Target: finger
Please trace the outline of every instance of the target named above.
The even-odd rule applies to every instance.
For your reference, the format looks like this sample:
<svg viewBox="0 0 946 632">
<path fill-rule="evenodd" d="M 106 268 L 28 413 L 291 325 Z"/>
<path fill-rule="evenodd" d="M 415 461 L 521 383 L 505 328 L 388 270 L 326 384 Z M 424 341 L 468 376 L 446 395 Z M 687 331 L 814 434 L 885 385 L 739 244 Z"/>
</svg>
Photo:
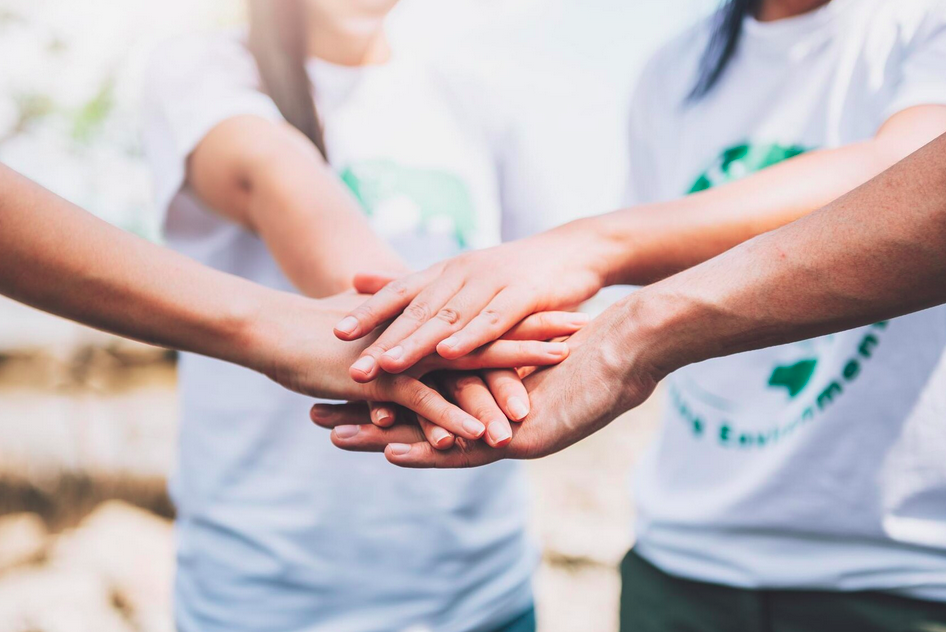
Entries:
<svg viewBox="0 0 946 632">
<path fill-rule="evenodd" d="M 560 363 L 566 358 L 569 352 L 568 344 L 564 342 L 551 342 L 498 340 L 455 360 L 431 359 L 429 366 L 435 368 L 443 368 L 457 370 L 468 370 L 498 368 L 508 368 L 524 366 L 548 366 Z"/>
<path fill-rule="evenodd" d="M 569 336 L 577 332 L 590 322 L 590 316 L 581 312 L 571 312 L 553 311 L 533 314 L 524 319 L 500 337 L 504 340 L 548 340 L 562 336 Z"/>
<path fill-rule="evenodd" d="M 517 372 L 510 369 L 484 370 L 482 374 L 487 386 L 495 400 L 508 418 L 513 421 L 521 421 L 529 414 L 529 400 L 528 393 Z"/>
<path fill-rule="evenodd" d="M 393 401 L 411 410 L 420 416 L 458 436 L 473 440 L 479 439 L 486 433 L 486 426 L 483 422 L 456 406 L 447 402 L 440 393 L 419 381 L 407 376 L 382 376 L 381 391 L 385 393 L 384 401 Z"/>
<path fill-rule="evenodd" d="M 391 274 L 366 272 L 356 274 L 353 279 L 353 286 L 356 291 L 361 294 L 374 294 L 378 292 L 385 286 L 400 277 Z"/>
<path fill-rule="evenodd" d="M 447 374 L 443 379 L 444 388 L 453 398 L 461 408 L 486 423 L 487 428 L 485 436 L 486 442 L 492 447 L 501 447 L 509 443 L 512 438 L 512 431 L 508 420 L 483 380 L 475 374 Z"/>
<path fill-rule="evenodd" d="M 481 466 L 502 459 L 506 450 L 492 448 L 481 442 L 470 443 L 459 440 L 452 450 L 440 451 L 436 450 L 428 442 L 393 442 L 387 446 L 384 452 L 388 461 L 398 466 L 410 468 L 465 468 Z"/>
<path fill-rule="evenodd" d="M 401 345 L 403 341 L 420 328 L 451 299 L 462 285 L 438 284 L 436 286 L 420 292 L 403 311 L 384 331 L 378 338 L 362 352 L 361 357 L 351 366 L 350 375 L 355 381 L 362 383 L 375 379 L 381 371 L 380 361 L 383 355 Z"/>
<path fill-rule="evenodd" d="M 396 346 L 385 352 L 378 360 L 382 368 L 389 373 L 399 373 L 409 368 L 425 357 L 435 353 L 438 344 L 460 329 L 486 305 L 491 301 L 493 289 L 467 286 L 462 288 L 429 319 Z"/>
<path fill-rule="evenodd" d="M 436 274 L 431 268 L 393 281 L 382 288 L 360 306 L 344 317 L 335 327 L 335 335 L 342 340 L 351 341 L 359 338 L 371 332 L 382 323 L 400 313 L 428 284 Z"/>
<path fill-rule="evenodd" d="M 462 327 L 456 328 L 456 333 L 440 341 L 436 348 L 437 353 L 448 359 L 458 358 L 489 342 L 496 340 L 533 312 L 533 305 L 519 297 L 515 291 L 508 288 L 501 291 L 486 304 L 479 309 L 477 315 Z"/>
<path fill-rule="evenodd" d="M 395 423 L 396 419 L 396 411 L 393 405 L 382 403 L 372 402 L 368 402 L 368 407 L 370 414 L 371 422 L 380 427 L 389 427 Z"/>
<path fill-rule="evenodd" d="M 455 436 L 443 428 L 432 423 L 423 417 L 417 416 L 417 422 L 428 442 L 434 447 L 439 450 L 445 450 L 453 447 L 455 440 Z"/>
<path fill-rule="evenodd" d="M 367 407 L 364 402 L 350 402 L 343 404 L 330 404 L 320 403 L 313 406 L 310 411 L 310 418 L 315 424 L 327 429 L 331 429 L 339 425 L 349 425 L 370 424 L 371 420 Z"/>
<path fill-rule="evenodd" d="M 405 424 L 395 426 L 391 428 L 380 428 L 370 424 L 365 425 L 341 426 L 334 429 L 331 435 L 331 441 L 335 446 L 348 451 L 369 452 L 382 452 L 388 444 L 401 442 L 408 443 L 422 442 L 428 445 L 424 434 L 416 424 L 409 425 Z"/>
</svg>

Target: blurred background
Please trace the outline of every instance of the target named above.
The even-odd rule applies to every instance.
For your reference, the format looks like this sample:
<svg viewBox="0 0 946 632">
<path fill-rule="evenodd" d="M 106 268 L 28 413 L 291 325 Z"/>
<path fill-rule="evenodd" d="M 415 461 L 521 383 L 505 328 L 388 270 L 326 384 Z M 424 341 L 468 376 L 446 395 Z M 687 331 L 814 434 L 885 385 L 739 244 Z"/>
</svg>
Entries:
<svg viewBox="0 0 946 632">
<path fill-rule="evenodd" d="M 171 631 L 170 584 L 173 571 L 172 509 L 164 485 L 175 459 L 176 407 L 174 354 L 107 336 L 0 300 L 0 632 L 117 631 Z M 537 230 L 619 206 L 626 167 L 624 117 L 639 67 L 657 45 L 710 10 L 714 0 L 404 0 L 391 19 L 394 45 L 477 69 L 513 114 L 523 145 L 521 164 L 555 203 Z M 243 4 L 234 0 L 0 0 L 0 160 L 77 204 L 126 229 L 159 242 L 161 237 L 138 139 L 138 107 L 143 68 L 155 44 L 171 36 L 241 24 Z M 650 436 L 658 413 L 652 401 L 567 453 L 530 464 L 534 502 L 534 531 L 544 550 L 536 583 L 541 631 L 615 631 L 619 582 L 614 568 L 631 543 L 628 481 L 633 463 Z"/>
</svg>

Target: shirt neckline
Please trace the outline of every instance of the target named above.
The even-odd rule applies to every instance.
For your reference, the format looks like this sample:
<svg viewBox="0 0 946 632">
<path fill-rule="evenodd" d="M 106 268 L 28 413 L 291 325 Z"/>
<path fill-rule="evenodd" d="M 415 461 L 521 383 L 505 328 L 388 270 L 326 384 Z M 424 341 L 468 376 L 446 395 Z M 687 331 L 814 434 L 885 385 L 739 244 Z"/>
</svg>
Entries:
<svg viewBox="0 0 946 632">
<path fill-rule="evenodd" d="M 832 0 L 826 4 L 811 11 L 795 16 L 772 21 L 760 21 L 753 16 L 747 16 L 743 23 L 743 34 L 746 41 L 758 43 L 767 46 L 778 46 L 786 48 L 790 48 L 797 43 L 805 41 L 823 32 L 841 15 L 858 2 L 864 0 Z"/>
</svg>

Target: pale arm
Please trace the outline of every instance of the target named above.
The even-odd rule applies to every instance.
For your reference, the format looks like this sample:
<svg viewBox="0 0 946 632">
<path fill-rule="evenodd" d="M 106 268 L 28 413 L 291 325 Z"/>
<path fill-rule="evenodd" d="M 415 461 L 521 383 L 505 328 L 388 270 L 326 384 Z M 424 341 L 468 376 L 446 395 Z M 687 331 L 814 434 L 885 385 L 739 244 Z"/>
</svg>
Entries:
<svg viewBox="0 0 946 632">
<path fill-rule="evenodd" d="M 486 431 L 485 425 L 450 403 L 417 379 L 426 370 L 445 368 L 464 370 L 561 361 L 564 352 L 549 353 L 549 345 L 534 342 L 502 341 L 473 362 L 432 365 L 412 376 L 399 376 L 376 385 L 360 385 L 349 379 L 348 366 L 366 345 L 338 342 L 329 328 L 358 297 L 354 295 L 327 300 L 314 300 L 266 288 L 214 270 L 113 227 L 56 196 L 0 164 L 0 293 L 34 307 L 130 338 L 234 362 L 263 373 L 288 388 L 307 395 L 341 399 L 396 402 L 463 437 L 478 438 Z"/>
<path fill-rule="evenodd" d="M 218 124 L 199 143 L 188 160 L 187 181 L 201 199 L 220 214 L 258 234 L 286 275 L 303 293 L 315 297 L 329 296 L 351 288 L 351 278 L 360 270 L 371 269 L 399 274 L 407 271 L 406 266 L 384 241 L 376 236 L 355 200 L 308 139 L 290 125 L 252 116 L 238 116 Z"/>
<path fill-rule="evenodd" d="M 891 116 L 871 139 L 837 148 L 810 152 L 765 169 L 744 179 L 671 201 L 621 210 L 580 222 L 585 230 L 596 232 L 607 258 L 605 284 L 645 285 L 695 265 L 755 236 L 789 223 L 827 204 L 882 172 L 946 131 L 946 106 L 929 105 L 910 108 Z"/>
<path fill-rule="evenodd" d="M 462 467 L 479 465 L 501 458 L 537 458 L 562 449 L 595 432 L 623 412 L 643 403 L 665 375 L 690 363 L 838 331 L 946 303 L 946 136 L 942 136 L 884 173 L 821 210 L 791 224 L 751 240 L 711 260 L 645 288 L 616 303 L 572 338 L 572 352 L 560 366 L 541 371 L 526 380 L 534 410 L 521 426 L 514 428 L 514 439 L 502 451 L 486 451 L 474 444 L 460 443 L 462 449 L 438 454 L 419 441 L 416 429 L 404 427 L 384 432 L 369 427 L 348 438 L 332 434 L 336 444 L 346 449 L 385 450 L 390 461 L 408 467 Z"/>
<path fill-rule="evenodd" d="M 469 254 L 389 284 L 337 326 L 337 335 L 344 339 L 356 338 L 403 311 L 374 346 L 401 349 L 397 357 L 382 354 L 378 364 L 388 372 L 403 371 L 435 348 L 443 357 L 456 358 L 497 337 L 514 322 L 538 309 L 557 309 L 587 299 L 605 285 L 620 283 L 647 284 L 704 261 L 750 238 L 806 215 L 874 176 L 946 130 L 946 106 L 930 105 L 910 108 L 891 117 L 870 141 L 799 156 L 743 179 L 678 200 L 619 211 L 574 222 L 533 237 L 482 252 Z M 369 277 L 358 288 L 375 292 L 382 283 Z"/>
</svg>

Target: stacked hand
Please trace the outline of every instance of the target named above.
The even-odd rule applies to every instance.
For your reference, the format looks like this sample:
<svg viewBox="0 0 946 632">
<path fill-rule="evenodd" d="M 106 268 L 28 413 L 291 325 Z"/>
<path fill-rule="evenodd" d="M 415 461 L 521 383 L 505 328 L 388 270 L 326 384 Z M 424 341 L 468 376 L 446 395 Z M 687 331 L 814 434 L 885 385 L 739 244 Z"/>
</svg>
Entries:
<svg viewBox="0 0 946 632">
<path fill-rule="evenodd" d="M 327 333 L 331 325 L 365 298 L 352 293 L 319 301 L 288 295 L 277 303 L 264 306 L 259 322 L 270 324 L 262 335 L 252 335 L 252 347 L 268 350 L 270 360 L 255 360 L 254 367 L 289 389 L 308 395 L 351 401 L 344 408 L 345 412 L 367 418 L 368 410 L 364 402 L 371 402 L 374 408 L 373 420 L 380 426 L 389 426 L 398 418 L 411 421 L 428 441 L 439 449 L 451 448 L 456 438 L 472 441 L 482 439 L 491 446 L 503 446 L 513 438 L 508 419 L 520 420 L 528 411 L 528 394 L 513 367 L 538 367 L 559 363 L 567 356 L 568 348 L 564 343 L 545 341 L 573 333 L 581 328 L 588 317 L 568 312 L 549 312 L 526 318 L 502 338 L 453 361 L 432 354 L 401 374 L 382 374 L 367 383 L 354 382 L 346 369 L 376 340 L 374 335 L 354 343 L 343 343 Z M 375 402 L 388 402 L 395 405 L 379 405 Z"/>
<path fill-rule="evenodd" d="M 411 373 L 419 366 L 448 360 L 458 362 L 502 342 L 504 336 L 538 335 L 540 331 L 525 332 L 523 324 L 561 317 L 560 312 L 541 313 L 545 310 L 567 308 L 589 298 L 605 284 L 604 267 L 596 258 L 595 249 L 566 227 L 530 239 L 464 255 L 399 280 L 368 274 L 355 279 L 359 291 L 376 293 L 337 324 L 336 335 L 343 340 L 360 340 L 368 334 L 376 337 L 363 345 L 359 358 L 351 367 L 351 377 L 362 383 Z M 511 427 L 511 441 L 488 445 L 462 436 L 441 446 L 432 440 L 426 424 L 404 419 L 394 425 L 372 424 L 363 407 L 319 405 L 312 410 L 313 422 L 332 430 L 332 441 L 344 450 L 383 451 L 394 464 L 413 467 L 464 467 L 480 465 L 504 458 L 537 458 L 557 451 L 598 430 L 621 412 L 643 402 L 664 374 L 649 363 L 646 343 L 628 347 L 631 337 L 614 333 L 628 318 L 630 300 L 609 310 L 568 340 L 569 355 L 559 364 L 534 371 L 523 381 L 532 407 L 524 423 Z M 453 376 L 445 393 L 472 414 L 497 410 L 487 390 L 474 378 Z M 378 336 L 375 328 L 392 319 L 391 324 Z"/>
<path fill-rule="evenodd" d="M 346 405 L 317 405 L 312 412 L 312 418 L 318 425 L 333 429 L 331 438 L 335 445 L 346 450 L 384 452 L 391 462 L 405 467 L 441 467 L 450 468 L 480 466 L 503 458 L 523 459 L 538 458 L 558 451 L 597 431 L 622 412 L 638 405 L 648 398 L 665 372 L 651 362 L 651 348 L 643 328 L 639 337 L 617 334 L 636 310 L 629 298 L 612 307 L 569 339 L 570 354 L 560 364 L 536 371 L 524 380 L 533 408 L 524 423 L 513 425 L 512 440 L 499 448 L 459 437 L 450 449 L 442 450 L 425 440 L 423 429 L 416 424 L 402 423 L 383 428 L 371 423 L 363 408 Z"/>
</svg>

